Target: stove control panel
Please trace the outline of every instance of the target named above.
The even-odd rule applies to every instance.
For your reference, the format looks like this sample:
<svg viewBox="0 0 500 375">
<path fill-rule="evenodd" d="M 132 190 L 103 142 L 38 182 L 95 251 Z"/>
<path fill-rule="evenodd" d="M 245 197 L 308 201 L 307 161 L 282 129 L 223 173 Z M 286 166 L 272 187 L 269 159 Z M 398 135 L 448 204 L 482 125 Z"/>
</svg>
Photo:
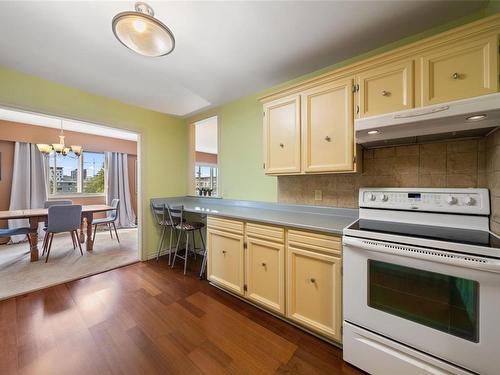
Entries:
<svg viewBox="0 0 500 375">
<path fill-rule="evenodd" d="M 398 210 L 406 210 L 432 212 L 442 212 L 472 214 L 485 215 L 489 215 L 490 211 L 489 202 L 489 193 L 487 189 L 464 189 L 402 188 L 361 188 L 359 192 L 359 206 L 362 208 L 372 208 Z"/>
</svg>

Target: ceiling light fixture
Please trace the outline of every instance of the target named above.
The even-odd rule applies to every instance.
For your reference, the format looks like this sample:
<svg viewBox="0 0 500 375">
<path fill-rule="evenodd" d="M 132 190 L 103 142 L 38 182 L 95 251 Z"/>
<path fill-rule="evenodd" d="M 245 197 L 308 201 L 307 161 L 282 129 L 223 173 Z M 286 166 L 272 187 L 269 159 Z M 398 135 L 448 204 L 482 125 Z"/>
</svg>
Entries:
<svg viewBox="0 0 500 375">
<path fill-rule="evenodd" d="M 371 130 L 367 132 L 369 135 L 375 135 L 380 133 L 380 131 L 378 130 Z"/>
<path fill-rule="evenodd" d="M 128 11 L 117 14 L 112 21 L 112 27 L 114 35 L 123 45 L 137 53 L 149 57 L 157 57 L 166 55 L 172 52 L 175 47 L 175 39 L 169 28 L 160 21 L 154 17 L 154 11 L 149 5 L 143 2 L 137 2 L 135 5 L 135 11 Z"/>
<path fill-rule="evenodd" d="M 59 154 L 66 156 L 71 151 L 78 157 L 81 155 L 83 147 L 79 145 L 72 145 L 69 147 L 65 147 L 65 138 L 63 128 L 63 121 L 61 118 L 61 125 L 59 139 L 59 143 L 55 143 L 51 145 L 49 144 L 37 144 L 37 148 L 43 155 L 47 155 L 54 151 Z"/>
<path fill-rule="evenodd" d="M 479 114 L 481 115 L 476 115 L 470 116 L 465 119 L 468 121 L 479 121 L 484 119 L 488 116 L 485 114 Z"/>
</svg>

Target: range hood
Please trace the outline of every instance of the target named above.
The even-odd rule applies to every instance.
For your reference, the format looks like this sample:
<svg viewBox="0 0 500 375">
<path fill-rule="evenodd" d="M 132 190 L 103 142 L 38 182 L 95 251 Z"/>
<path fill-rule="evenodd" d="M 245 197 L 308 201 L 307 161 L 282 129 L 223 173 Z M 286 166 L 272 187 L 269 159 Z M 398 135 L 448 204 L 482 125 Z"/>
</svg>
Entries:
<svg viewBox="0 0 500 375">
<path fill-rule="evenodd" d="M 392 144 L 412 143 L 416 142 L 449 138 L 484 135 L 493 128 L 500 126 L 500 93 L 488 95 L 430 106 L 397 112 L 355 120 L 355 126 L 356 142 L 367 147 L 373 147 Z"/>
</svg>

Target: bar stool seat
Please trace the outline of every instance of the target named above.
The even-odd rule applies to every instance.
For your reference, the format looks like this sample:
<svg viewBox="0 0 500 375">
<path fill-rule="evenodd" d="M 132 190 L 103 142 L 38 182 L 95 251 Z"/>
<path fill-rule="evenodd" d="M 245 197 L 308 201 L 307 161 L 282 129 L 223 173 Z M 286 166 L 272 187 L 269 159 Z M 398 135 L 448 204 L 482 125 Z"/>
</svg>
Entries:
<svg viewBox="0 0 500 375">
<path fill-rule="evenodd" d="M 205 224 L 201 222 L 183 222 L 182 224 L 178 224 L 174 227 L 178 230 L 185 231 L 192 231 L 201 229 L 205 227 Z"/>
</svg>

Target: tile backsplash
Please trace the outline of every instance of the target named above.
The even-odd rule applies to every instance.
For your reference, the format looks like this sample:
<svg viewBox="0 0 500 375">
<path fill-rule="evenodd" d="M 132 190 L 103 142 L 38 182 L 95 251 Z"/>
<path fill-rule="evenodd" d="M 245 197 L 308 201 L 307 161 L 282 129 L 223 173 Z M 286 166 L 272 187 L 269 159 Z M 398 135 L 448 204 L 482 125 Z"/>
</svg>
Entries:
<svg viewBox="0 0 500 375">
<path fill-rule="evenodd" d="M 492 208 L 491 226 L 498 234 L 500 230 L 500 131 L 496 131 L 485 138 L 399 146 L 363 150 L 363 173 L 351 174 L 310 175 L 284 176 L 278 177 L 278 202 L 301 204 L 357 208 L 359 187 L 448 187 L 452 188 L 475 187 L 490 188 Z M 315 200 L 315 190 L 322 190 L 322 200 Z"/>
</svg>

